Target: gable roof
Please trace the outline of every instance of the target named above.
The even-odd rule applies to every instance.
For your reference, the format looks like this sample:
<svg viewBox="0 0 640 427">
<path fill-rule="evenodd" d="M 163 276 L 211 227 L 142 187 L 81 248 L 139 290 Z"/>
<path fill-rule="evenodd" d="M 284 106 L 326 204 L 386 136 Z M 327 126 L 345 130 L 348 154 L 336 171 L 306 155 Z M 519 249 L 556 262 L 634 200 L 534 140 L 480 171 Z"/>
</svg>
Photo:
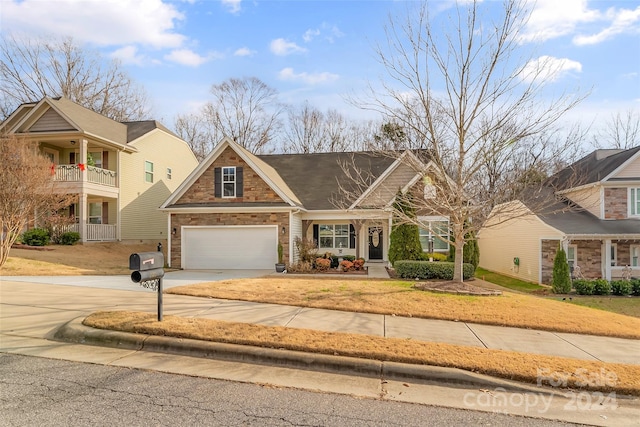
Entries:
<svg viewBox="0 0 640 427">
<path fill-rule="evenodd" d="M 156 129 L 159 129 L 175 137 L 180 138 L 178 136 L 163 125 L 155 120 L 146 120 L 144 121 L 139 121 L 123 122 L 121 123 L 127 126 L 127 142 L 131 142 L 152 131 Z"/>
<path fill-rule="evenodd" d="M 611 150 L 596 150 L 593 152 L 560 171 L 550 178 L 551 183 L 558 184 L 560 190 L 566 190 L 577 187 L 600 182 L 605 181 L 623 167 L 627 162 L 640 155 L 640 146 L 634 148 L 623 150 L 609 149 Z"/>
<path fill-rule="evenodd" d="M 309 210 L 331 210 L 340 209 L 335 205 L 338 203 L 346 208 L 356 200 L 345 199 L 339 190 L 339 184 L 348 189 L 354 189 L 356 194 L 360 194 L 367 188 L 353 188 L 358 187 L 348 175 L 357 171 L 365 171 L 370 185 L 392 165 L 395 159 L 370 152 L 333 152 L 331 153 L 294 154 L 261 155 L 257 156 L 276 171 L 298 197 L 305 208 Z"/>
</svg>

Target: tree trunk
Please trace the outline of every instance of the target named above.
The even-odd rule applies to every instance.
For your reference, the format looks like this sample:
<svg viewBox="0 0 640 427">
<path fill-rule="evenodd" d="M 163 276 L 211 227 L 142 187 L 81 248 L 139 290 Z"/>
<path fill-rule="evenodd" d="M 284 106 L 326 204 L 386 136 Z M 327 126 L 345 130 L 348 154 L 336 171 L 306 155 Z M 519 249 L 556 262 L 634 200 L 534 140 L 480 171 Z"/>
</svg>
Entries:
<svg viewBox="0 0 640 427">
<path fill-rule="evenodd" d="M 462 283 L 464 279 L 463 276 L 463 264 L 464 260 L 463 251 L 465 242 L 463 225 L 454 223 L 453 227 L 454 229 L 454 240 L 455 251 L 454 268 L 454 272 L 453 281 Z"/>
</svg>

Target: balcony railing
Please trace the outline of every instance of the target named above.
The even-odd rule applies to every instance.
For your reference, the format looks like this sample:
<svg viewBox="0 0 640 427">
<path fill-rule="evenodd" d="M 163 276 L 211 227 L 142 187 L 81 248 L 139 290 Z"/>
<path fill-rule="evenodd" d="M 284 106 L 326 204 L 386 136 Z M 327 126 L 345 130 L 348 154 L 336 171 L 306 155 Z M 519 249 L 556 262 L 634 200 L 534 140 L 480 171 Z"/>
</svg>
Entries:
<svg viewBox="0 0 640 427">
<path fill-rule="evenodd" d="M 86 224 L 86 241 L 113 241 L 117 240 L 117 229 L 115 224 Z M 66 231 L 72 231 L 80 233 L 80 224 L 73 224 L 66 227 Z"/>
<path fill-rule="evenodd" d="M 107 186 L 115 187 L 117 175 L 115 171 L 100 168 L 92 166 L 87 166 L 87 181 L 89 182 Z M 55 175 L 54 179 L 57 181 L 72 182 L 78 182 L 82 180 L 82 171 L 78 165 L 55 165 Z"/>
</svg>

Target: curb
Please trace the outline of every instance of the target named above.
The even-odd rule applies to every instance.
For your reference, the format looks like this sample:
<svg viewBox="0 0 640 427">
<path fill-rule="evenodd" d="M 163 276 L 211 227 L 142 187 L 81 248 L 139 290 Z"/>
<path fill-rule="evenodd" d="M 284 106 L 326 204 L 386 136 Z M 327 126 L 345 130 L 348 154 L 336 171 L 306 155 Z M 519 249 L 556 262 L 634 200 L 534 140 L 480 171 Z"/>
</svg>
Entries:
<svg viewBox="0 0 640 427">
<path fill-rule="evenodd" d="M 191 339 L 149 335 L 92 328 L 81 324 L 85 317 L 79 317 L 66 323 L 56 330 L 52 338 L 58 341 L 141 351 L 146 351 L 228 361 L 275 366 L 331 373 L 357 375 L 367 377 L 431 382 L 464 388 L 482 388 L 493 389 L 498 388 L 514 392 L 554 393 L 555 391 L 513 381 L 500 379 L 459 369 L 425 365 L 416 365 L 343 356 L 336 356 L 298 351 L 204 341 Z"/>
</svg>

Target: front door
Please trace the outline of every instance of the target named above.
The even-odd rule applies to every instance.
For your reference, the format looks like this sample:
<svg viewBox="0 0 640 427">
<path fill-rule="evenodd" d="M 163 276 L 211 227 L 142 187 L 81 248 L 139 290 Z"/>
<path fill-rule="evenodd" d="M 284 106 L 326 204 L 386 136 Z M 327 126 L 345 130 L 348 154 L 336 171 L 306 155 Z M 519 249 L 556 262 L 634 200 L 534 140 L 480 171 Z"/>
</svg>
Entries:
<svg viewBox="0 0 640 427">
<path fill-rule="evenodd" d="M 368 231 L 369 239 L 369 260 L 383 260 L 383 232 L 382 227 L 369 227 Z"/>
</svg>

